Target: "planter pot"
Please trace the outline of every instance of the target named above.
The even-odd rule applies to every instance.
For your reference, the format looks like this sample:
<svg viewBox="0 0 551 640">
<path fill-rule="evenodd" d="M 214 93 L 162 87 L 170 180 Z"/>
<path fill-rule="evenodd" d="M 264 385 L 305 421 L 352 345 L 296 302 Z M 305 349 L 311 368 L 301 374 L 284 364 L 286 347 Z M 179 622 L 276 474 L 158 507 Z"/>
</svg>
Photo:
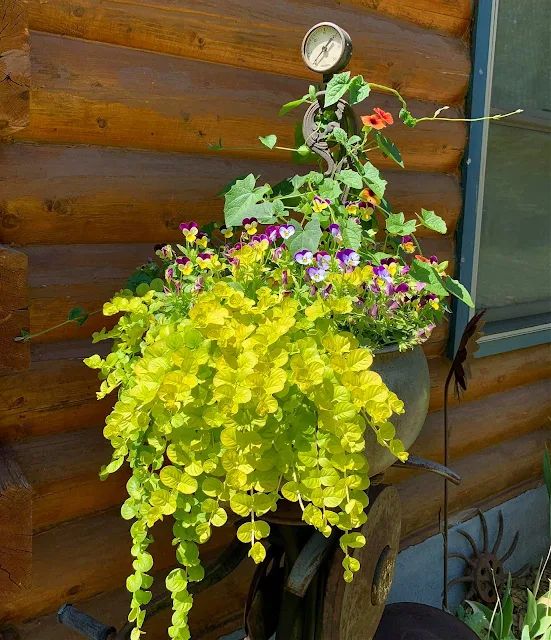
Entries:
<svg viewBox="0 0 551 640">
<path fill-rule="evenodd" d="M 375 352 L 373 364 L 371 368 L 380 375 L 385 383 L 404 403 L 405 413 L 398 416 L 394 416 L 390 419 L 396 429 L 396 436 L 404 443 L 406 451 L 415 442 L 424 424 L 428 411 L 430 392 L 430 381 L 427 360 L 421 347 L 417 346 L 413 349 L 401 352 L 395 347 L 389 347 Z M 366 431 L 366 446 L 365 453 L 369 461 L 370 469 L 370 477 L 379 474 L 394 463 L 396 459 L 389 450 L 384 448 L 379 445 L 370 427 Z"/>
</svg>

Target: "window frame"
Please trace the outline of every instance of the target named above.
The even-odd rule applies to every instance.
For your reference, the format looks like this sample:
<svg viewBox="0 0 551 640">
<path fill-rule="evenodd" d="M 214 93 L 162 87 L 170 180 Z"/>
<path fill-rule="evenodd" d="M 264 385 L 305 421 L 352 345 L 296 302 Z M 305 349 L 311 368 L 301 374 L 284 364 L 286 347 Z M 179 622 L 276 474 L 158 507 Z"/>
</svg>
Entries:
<svg viewBox="0 0 551 640">
<path fill-rule="evenodd" d="M 470 122 L 467 151 L 463 164 L 463 187 L 464 195 L 463 214 L 457 231 L 458 249 L 458 279 L 470 292 L 475 304 L 477 284 L 488 139 L 490 121 Z M 492 81 L 499 6 L 499 0 L 480 0 L 474 18 L 472 79 L 469 98 L 471 118 L 479 118 L 489 113 L 496 114 L 499 110 L 491 110 Z M 547 323 L 504 332 L 483 335 L 479 342 L 480 347 L 475 356 L 481 357 L 551 342 L 551 323 Z M 454 354 L 458 347 L 464 327 L 476 311 L 460 303 L 454 303 L 450 346 Z M 524 127 L 540 131 L 551 131 L 551 123 L 537 115 L 524 112 L 509 119 L 493 121 L 493 125 Z"/>
</svg>

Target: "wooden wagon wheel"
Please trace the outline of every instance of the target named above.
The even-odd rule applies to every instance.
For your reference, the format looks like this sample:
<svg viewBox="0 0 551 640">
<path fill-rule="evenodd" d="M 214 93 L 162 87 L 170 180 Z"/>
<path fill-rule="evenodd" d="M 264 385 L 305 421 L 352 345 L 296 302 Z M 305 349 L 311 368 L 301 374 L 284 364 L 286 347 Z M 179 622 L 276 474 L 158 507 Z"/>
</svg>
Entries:
<svg viewBox="0 0 551 640">
<path fill-rule="evenodd" d="M 321 640 L 371 640 L 379 624 L 391 586 L 399 546 L 401 525 L 399 494 L 394 487 L 381 485 L 372 487 L 367 521 L 360 531 L 366 537 L 366 545 L 361 549 L 354 550 L 353 556 L 361 562 L 361 568 L 351 583 L 345 583 L 342 576 L 343 572 L 342 563 L 343 555 L 340 549 L 336 551 L 332 559 L 326 586 L 323 610 L 323 627 Z"/>
</svg>

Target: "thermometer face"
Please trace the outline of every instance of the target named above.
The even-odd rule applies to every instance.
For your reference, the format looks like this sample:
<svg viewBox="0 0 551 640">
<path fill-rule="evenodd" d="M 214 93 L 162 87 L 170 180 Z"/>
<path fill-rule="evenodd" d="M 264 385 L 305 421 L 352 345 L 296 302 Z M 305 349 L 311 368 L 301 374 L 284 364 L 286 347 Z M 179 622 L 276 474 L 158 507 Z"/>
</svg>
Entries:
<svg viewBox="0 0 551 640">
<path fill-rule="evenodd" d="M 351 42 L 347 33 L 339 27 L 331 23 L 320 23 L 309 30 L 304 39 L 302 49 L 303 58 L 307 66 L 313 71 L 324 74 L 333 73 L 343 68 L 349 62 L 351 51 Z"/>
</svg>

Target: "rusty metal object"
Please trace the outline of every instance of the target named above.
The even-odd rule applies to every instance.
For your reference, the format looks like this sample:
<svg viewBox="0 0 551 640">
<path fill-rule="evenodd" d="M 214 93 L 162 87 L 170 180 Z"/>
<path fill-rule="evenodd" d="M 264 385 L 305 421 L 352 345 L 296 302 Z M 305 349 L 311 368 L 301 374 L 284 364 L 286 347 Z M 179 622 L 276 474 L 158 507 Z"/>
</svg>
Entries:
<svg viewBox="0 0 551 640">
<path fill-rule="evenodd" d="M 327 580 L 323 610 L 323 625 L 321 640 L 367 640 L 373 637 L 383 613 L 384 605 L 390 591 L 400 539 L 400 502 L 397 490 L 391 486 L 378 485 L 370 491 L 370 506 L 368 512 L 368 519 L 360 531 L 366 537 L 366 545 L 361 549 L 354 550 L 353 555 L 361 562 L 361 569 L 351 583 L 344 583 L 342 576 L 342 553 L 339 549 L 334 555 Z"/>
<path fill-rule="evenodd" d="M 321 124 L 318 119 L 325 110 L 323 104 L 325 97 L 325 91 L 319 91 L 316 95 L 317 101 L 313 102 L 304 115 L 302 131 L 305 142 L 312 152 L 321 157 L 326 164 L 325 176 L 332 177 L 338 171 L 347 168 L 349 161 L 347 156 L 335 159 L 338 154 L 330 148 L 328 141 L 330 135 L 338 126 L 346 131 L 349 136 L 357 133 L 358 127 L 354 111 L 345 100 L 341 99 L 330 108 L 334 111 L 334 119 L 327 124 Z M 343 194 L 345 200 L 347 194 Z"/>
<path fill-rule="evenodd" d="M 473 538 L 467 531 L 457 530 L 469 543 L 472 549 L 472 555 L 468 557 L 461 553 L 450 553 L 448 558 L 458 558 L 465 561 L 465 574 L 450 581 L 448 587 L 458 584 L 465 584 L 467 588 L 466 599 L 474 599 L 487 605 L 492 605 L 496 603 L 500 590 L 506 582 L 508 573 L 504 567 L 504 563 L 510 558 L 517 546 L 519 539 L 519 532 L 516 533 L 511 544 L 506 552 L 500 558 L 499 549 L 502 541 L 504 528 L 503 514 L 500 510 L 498 517 L 498 532 L 493 546 L 490 550 L 487 522 L 483 514 L 479 509 L 478 514 L 481 523 L 483 542 L 480 550 Z M 522 567 L 515 575 L 520 575 L 526 568 Z"/>
<path fill-rule="evenodd" d="M 438 463 L 410 454 L 408 460 L 404 462 L 398 461 L 392 466 L 396 468 L 408 468 L 412 469 L 432 472 L 445 478 L 456 485 L 459 485 L 461 481 L 461 477 L 451 469 Z"/>
<path fill-rule="evenodd" d="M 386 606 L 381 621 L 373 640 L 478 640 L 478 636 L 462 622 L 455 617 L 438 609 L 426 605 L 415 603 L 397 603 Z M 363 636 L 361 640 L 366 640 L 372 636 Z"/>
</svg>

